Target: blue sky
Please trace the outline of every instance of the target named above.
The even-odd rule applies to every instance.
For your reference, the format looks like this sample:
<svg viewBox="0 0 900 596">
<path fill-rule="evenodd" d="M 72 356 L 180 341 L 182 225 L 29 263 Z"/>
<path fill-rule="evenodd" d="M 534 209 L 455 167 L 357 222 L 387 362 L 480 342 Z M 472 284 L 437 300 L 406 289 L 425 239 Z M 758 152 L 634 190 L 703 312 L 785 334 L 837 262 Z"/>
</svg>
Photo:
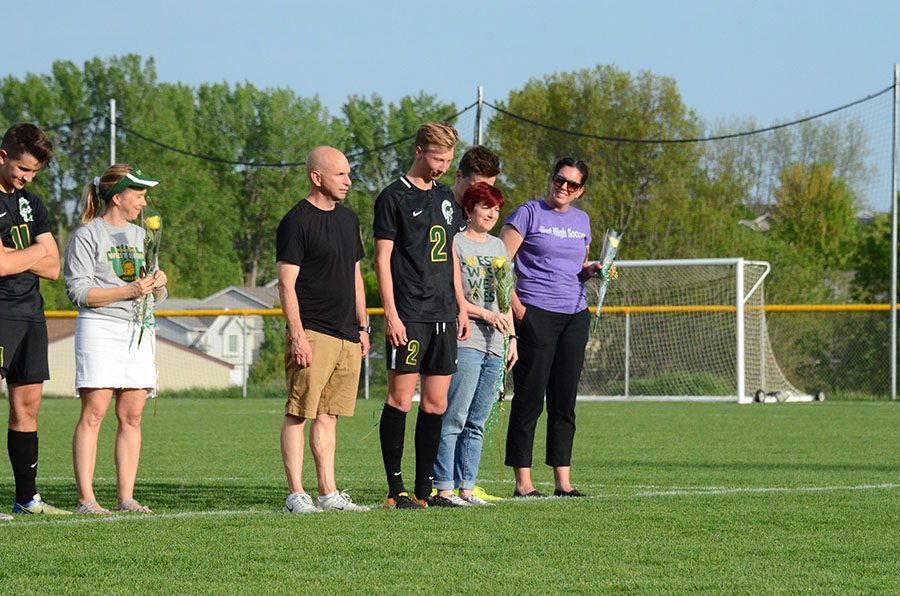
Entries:
<svg viewBox="0 0 900 596">
<path fill-rule="evenodd" d="M 62 59 L 80 63 L 89 58 L 135 53 L 156 59 L 160 80 L 189 83 L 248 81 L 260 87 L 288 87 L 305 96 L 317 94 L 334 114 L 348 95 L 378 93 L 390 101 L 423 90 L 462 106 L 474 102 L 477 85 L 484 85 L 486 100 L 500 100 L 530 79 L 549 73 L 611 63 L 630 72 L 645 70 L 676 79 L 686 104 L 708 121 L 731 115 L 755 117 L 762 125 L 791 119 L 798 114 L 824 111 L 891 85 L 893 64 L 900 61 L 900 2 L 894 0 L 820 1 L 770 1 L 652 0 L 551 2 L 468 0 L 444 3 L 358 0 L 302 1 L 164 0 L 146 3 L 52 0 L 17 14 L 16 27 L 7 27 L 7 47 L 0 74 L 48 73 L 54 60 Z"/>
<path fill-rule="evenodd" d="M 308 98 L 317 94 L 332 114 L 338 115 L 347 96 L 377 93 L 390 102 L 422 90 L 463 107 L 475 101 L 477 85 L 483 85 L 487 101 L 504 100 L 510 91 L 546 74 L 608 64 L 633 73 L 647 70 L 676 80 L 684 102 L 709 124 L 727 118 L 753 118 L 761 127 L 832 109 L 892 85 L 893 65 L 900 62 L 900 0 L 719 0 L 575 0 L 570 2 L 489 0 L 436 3 L 409 1 L 314 0 L 289 2 L 274 0 L 159 0 L 151 3 L 51 0 L 21 11 L 5 11 L 8 32 L 0 76 L 48 73 L 54 60 L 83 61 L 132 53 L 155 58 L 159 80 L 196 85 L 205 82 L 249 82 L 259 87 L 287 87 Z M 875 175 L 861 191 L 865 205 L 884 211 L 890 204 L 890 98 L 886 96 L 866 115 Z"/>
</svg>

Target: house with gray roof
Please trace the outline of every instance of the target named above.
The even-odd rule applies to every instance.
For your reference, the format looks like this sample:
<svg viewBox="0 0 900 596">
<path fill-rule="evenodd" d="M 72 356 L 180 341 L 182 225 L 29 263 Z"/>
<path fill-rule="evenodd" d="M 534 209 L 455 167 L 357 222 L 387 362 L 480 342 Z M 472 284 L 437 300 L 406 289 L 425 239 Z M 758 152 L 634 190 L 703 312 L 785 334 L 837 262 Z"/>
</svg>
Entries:
<svg viewBox="0 0 900 596">
<path fill-rule="evenodd" d="M 242 385 L 258 355 L 263 338 L 263 317 L 255 315 L 222 315 L 214 316 L 157 316 L 157 333 L 161 337 L 233 365 L 231 380 L 233 385 Z M 205 298 L 168 298 L 160 307 L 159 311 L 241 310 L 246 309 L 273 309 L 278 301 L 277 280 L 262 287 L 247 287 L 229 286 Z"/>
</svg>

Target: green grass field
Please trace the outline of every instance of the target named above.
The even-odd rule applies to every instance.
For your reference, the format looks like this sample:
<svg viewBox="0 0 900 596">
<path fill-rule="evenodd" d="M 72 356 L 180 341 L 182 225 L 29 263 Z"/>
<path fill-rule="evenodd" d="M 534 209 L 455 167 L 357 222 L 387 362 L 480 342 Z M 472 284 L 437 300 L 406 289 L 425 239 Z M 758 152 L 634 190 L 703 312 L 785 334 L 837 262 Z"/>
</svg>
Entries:
<svg viewBox="0 0 900 596">
<path fill-rule="evenodd" d="M 900 592 L 900 404 L 880 402 L 740 406 L 719 404 L 580 403 L 572 480 L 592 499 L 501 502 L 498 507 L 294 516 L 279 513 L 286 494 L 278 446 L 281 400 L 161 400 L 156 416 L 150 403 L 144 418 L 144 446 L 136 496 L 157 511 L 153 516 L 73 517 L 0 522 L 0 592 L 158 593 L 263 592 L 533 593 L 558 591 L 721 592 Z M 385 491 L 376 431 L 364 440 L 382 403 L 360 401 L 356 416 L 339 423 L 338 482 L 359 502 L 377 506 Z M 69 447 L 79 405 L 74 400 L 46 400 L 42 407 L 39 489 L 50 503 L 71 508 L 75 502 Z M 115 501 L 111 416 L 102 434 L 96 476 L 99 502 L 111 506 Z M 499 467 L 496 431 L 489 434 L 480 484 L 491 493 L 507 496 L 513 489 L 510 471 Z M 5 510 L 13 498 L 11 474 L 5 455 L 0 470 L 0 499 Z M 534 469 L 539 488 L 552 491 L 552 472 L 542 465 Z M 411 415 L 405 471 L 409 484 L 412 478 Z M 306 490 L 315 490 L 314 468 L 307 453 Z M 544 459 L 541 431 L 535 461 Z"/>
</svg>

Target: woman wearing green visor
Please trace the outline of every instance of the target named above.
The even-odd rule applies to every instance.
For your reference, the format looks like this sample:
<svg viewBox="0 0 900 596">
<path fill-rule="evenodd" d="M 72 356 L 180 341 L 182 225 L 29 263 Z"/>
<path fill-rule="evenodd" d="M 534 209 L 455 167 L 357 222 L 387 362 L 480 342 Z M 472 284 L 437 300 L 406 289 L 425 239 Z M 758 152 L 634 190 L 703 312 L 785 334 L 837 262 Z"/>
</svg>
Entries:
<svg viewBox="0 0 900 596">
<path fill-rule="evenodd" d="M 67 294 L 79 311 L 76 323 L 76 388 L 81 399 L 81 414 L 73 438 L 73 462 L 79 499 L 77 513 L 107 515 L 111 511 L 98 504 L 92 489 L 99 430 L 109 405 L 115 394 L 118 426 L 115 442 L 115 460 L 117 475 L 117 510 L 150 513 L 150 509 L 138 503 L 133 494 L 141 447 L 141 417 L 148 392 L 156 389 L 155 338 L 153 333 L 140 333 L 145 321 L 138 313 L 149 294 L 157 302 L 165 298 L 166 275 L 157 269 L 152 275 L 153 263 L 145 263 L 146 232 L 143 227 L 130 223 L 139 217 L 147 202 L 147 191 L 159 183 L 134 166 L 119 164 L 109 167 L 104 174 L 87 183 L 84 189 L 85 210 L 82 219 L 84 225 L 73 234 L 66 251 L 64 270 Z"/>
</svg>

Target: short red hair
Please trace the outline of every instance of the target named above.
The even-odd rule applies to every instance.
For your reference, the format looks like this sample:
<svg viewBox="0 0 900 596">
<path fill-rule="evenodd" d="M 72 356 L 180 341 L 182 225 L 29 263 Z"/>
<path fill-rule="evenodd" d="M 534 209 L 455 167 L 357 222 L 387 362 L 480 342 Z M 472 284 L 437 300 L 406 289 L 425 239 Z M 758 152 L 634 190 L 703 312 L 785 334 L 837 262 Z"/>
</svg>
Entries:
<svg viewBox="0 0 900 596">
<path fill-rule="evenodd" d="M 504 198 L 500 190 L 493 186 L 484 182 L 479 182 L 472 185 L 465 191 L 462 204 L 463 211 L 468 216 L 477 204 L 482 204 L 489 208 L 502 208 L 504 202 Z"/>
</svg>

